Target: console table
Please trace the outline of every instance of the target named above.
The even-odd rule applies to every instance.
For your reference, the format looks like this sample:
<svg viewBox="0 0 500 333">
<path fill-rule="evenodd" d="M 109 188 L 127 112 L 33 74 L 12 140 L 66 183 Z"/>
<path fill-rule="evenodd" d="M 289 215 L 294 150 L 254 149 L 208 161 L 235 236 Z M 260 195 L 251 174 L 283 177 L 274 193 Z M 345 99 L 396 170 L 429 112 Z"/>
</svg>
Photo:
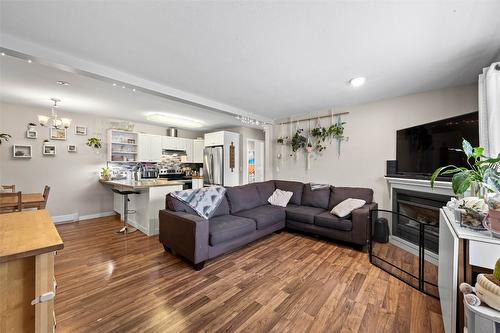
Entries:
<svg viewBox="0 0 500 333">
<path fill-rule="evenodd" d="M 463 298 L 459 291 L 458 287 L 462 281 L 474 285 L 473 276 L 476 273 L 480 273 L 491 272 L 494 266 L 496 261 L 500 256 L 500 239 L 492 237 L 490 233 L 486 231 L 475 231 L 462 227 L 456 222 L 452 211 L 445 207 L 440 210 L 439 243 L 438 283 L 443 322 L 446 333 L 450 333 L 463 332 L 464 322 L 464 309 Z"/>
<path fill-rule="evenodd" d="M 46 209 L 11 213 L 0 215 L 0 331 L 4 332 L 53 332 L 55 327 L 54 301 L 56 284 L 54 277 L 54 252 L 63 248 L 63 243 Z"/>
</svg>

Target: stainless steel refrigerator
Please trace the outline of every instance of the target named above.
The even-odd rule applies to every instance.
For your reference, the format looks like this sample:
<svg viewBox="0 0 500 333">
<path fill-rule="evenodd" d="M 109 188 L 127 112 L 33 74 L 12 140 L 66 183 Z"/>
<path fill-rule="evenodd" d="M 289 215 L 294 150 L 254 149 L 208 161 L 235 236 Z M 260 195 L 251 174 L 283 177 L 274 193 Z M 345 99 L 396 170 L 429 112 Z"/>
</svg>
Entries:
<svg viewBox="0 0 500 333">
<path fill-rule="evenodd" d="M 224 161 L 223 146 L 216 146 L 212 147 L 204 147 L 203 168 L 204 186 L 217 185 L 223 185 L 224 181 Z"/>
</svg>

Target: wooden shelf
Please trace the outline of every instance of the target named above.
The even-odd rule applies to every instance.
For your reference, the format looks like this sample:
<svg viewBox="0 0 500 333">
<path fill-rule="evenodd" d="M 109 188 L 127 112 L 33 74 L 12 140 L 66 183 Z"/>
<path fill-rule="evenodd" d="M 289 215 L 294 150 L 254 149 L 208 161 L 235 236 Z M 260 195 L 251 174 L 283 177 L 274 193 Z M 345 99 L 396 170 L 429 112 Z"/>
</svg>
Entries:
<svg viewBox="0 0 500 333">
<path fill-rule="evenodd" d="M 110 142 L 113 144 L 122 145 L 137 146 L 137 144 L 128 143 L 116 142 Z"/>
<path fill-rule="evenodd" d="M 133 152 L 119 151 L 113 151 L 110 153 L 115 154 L 137 154 L 137 152 Z"/>
</svg>

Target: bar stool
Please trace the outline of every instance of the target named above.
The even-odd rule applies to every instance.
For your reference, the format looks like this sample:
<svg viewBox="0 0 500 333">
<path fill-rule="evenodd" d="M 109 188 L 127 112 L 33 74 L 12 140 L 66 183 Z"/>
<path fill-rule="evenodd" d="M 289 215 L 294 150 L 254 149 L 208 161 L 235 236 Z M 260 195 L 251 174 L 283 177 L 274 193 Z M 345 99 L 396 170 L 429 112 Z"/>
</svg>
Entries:
<svg viewBox="0 0 500 333">
<path fill-rule="evenodd" d="M 139 194 L 139 192 L 135 191 L 124 191 L 116 189 L 113 188 L 112 191 L 117 194 L 122 195 L 124 200 L 123 205 L 123 217 L 122 215 L 123 227 L 116 233 L 121 233 L 126 234 L 131 233 L 137 231 L 137 229 L 132 227 L 127 226 L 128 220 L 128 215 L 131 214 L 135 214 L 136 210 L 129 210 L 128 207 L 128 203 L 130 200 L 127 195 L 135 194 Z"/>
</svg>

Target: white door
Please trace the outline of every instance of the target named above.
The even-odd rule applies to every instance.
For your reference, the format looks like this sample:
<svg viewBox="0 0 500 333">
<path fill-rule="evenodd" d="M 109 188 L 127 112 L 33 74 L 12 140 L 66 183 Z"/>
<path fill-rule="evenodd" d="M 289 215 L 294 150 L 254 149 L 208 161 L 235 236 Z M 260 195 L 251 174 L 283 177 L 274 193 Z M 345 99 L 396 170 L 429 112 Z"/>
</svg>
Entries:
<svg viewBox="0 0 500 333">
<path fill-rule="evenodd" d="M 259 182 L 264 180 L 264 142 L 261 140 L 247 139 L 245 150 L 244 173 L 244 177 L 243 179 L 244 183 L 248 183 Z"/>
</svg>

